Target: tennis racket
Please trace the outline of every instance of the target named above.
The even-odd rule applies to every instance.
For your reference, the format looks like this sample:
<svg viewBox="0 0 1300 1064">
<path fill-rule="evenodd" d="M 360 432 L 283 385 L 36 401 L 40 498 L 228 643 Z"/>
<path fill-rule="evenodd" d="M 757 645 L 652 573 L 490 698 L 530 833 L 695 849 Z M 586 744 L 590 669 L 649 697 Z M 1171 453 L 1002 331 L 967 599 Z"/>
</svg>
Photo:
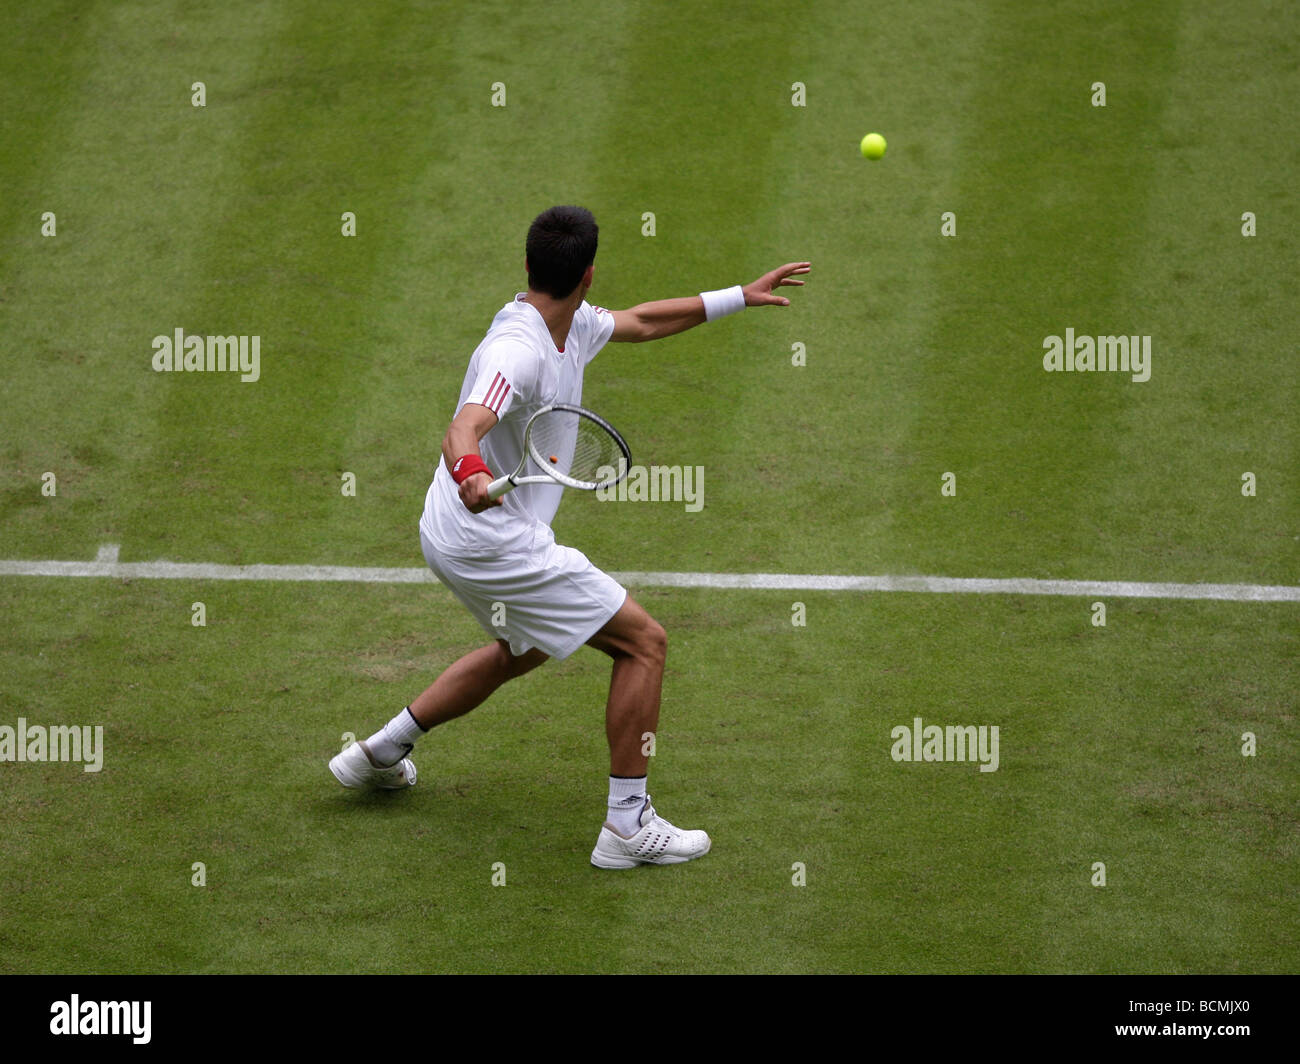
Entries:
<svg viewBox="0 0 1300 1064">
<path fill-rule="evenodd" d="M 493 481 L 488 487 L 488 498 L 495 500 L 523 483 L 557 483 L 565 487 L 591 491 L 617 484 L 627 476 L 630 466 L 630 451 L 622 436 L 604 419 L 584 408 L 567 404 L 552 404 L 533 414 L 525 428 L 524 454 L 516 471 Z M 537 474 L 523 475 L 530 460 L 543 472 Z"/>
</svg>

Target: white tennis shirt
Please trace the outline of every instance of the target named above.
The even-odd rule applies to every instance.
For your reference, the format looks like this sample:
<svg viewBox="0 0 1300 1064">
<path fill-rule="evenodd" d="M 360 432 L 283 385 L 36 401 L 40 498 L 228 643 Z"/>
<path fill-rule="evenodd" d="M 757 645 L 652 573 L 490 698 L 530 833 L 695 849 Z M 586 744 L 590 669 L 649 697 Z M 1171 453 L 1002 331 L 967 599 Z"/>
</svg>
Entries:
<svg viewBox="0 0 1300 1064">
<path fill-rule="evenodd" d="M 470 402 L 493 409 L 499 420 L 480 442 L 480 452 L 495 478 L 515 471 L 524 452 L 523 438 L 528 419 L 542 407 L 557 402 L 580 405 L 585 367 L 608 341 L 615 326 L 612 313 L 583 301 L 575 314 L 563 350 L 557 350 L 540 312 L 519 294 L 496 314 L 488 331 L 470 359 L 455 413 Z M 422 531 L 442 552 L 465 557 L 493 555 L 529 547 L 537 524 L 551 524 L 564 489 L 557 484 L 522 485 L 503 497 L 503 505 L 473 515 L 460 501 L 458 488 L 440 455 L 436 473 L 428 491 L 420 524 Z"/>
</svg>

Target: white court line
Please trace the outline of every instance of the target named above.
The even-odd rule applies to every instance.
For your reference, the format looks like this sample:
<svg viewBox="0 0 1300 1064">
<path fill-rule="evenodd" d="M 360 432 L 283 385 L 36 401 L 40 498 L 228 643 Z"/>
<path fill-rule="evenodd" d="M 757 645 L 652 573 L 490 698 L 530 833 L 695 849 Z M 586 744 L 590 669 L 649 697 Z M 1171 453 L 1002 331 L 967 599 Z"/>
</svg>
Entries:
<svg viewBox="0 0 1300 1064">
<path fill-rule="evenodd" d="M 1191 584 L 1115 581 L 1077 581 L 1018 578 L 1001 579 L 887 575 L 875 576 L 653 572 L 617 572 L 609 574 L 626 585 L 651 587 L 782 590 L 791 591 L 864 591 L 963 594 L 1004 594 L 1272 602 L 1300 602 L 1300 587 L 1232 584 Z M 389 568 L 295 565 L 231 565 L 159 561 L 130 563 L 117 562 L 118 545 L 110 544 L 100 548 L 95 562 L 0 560 L 0 576 L 38 576 L 103 578 L 380 583 L 438 583 L 428 568 Z"/>
</svg>

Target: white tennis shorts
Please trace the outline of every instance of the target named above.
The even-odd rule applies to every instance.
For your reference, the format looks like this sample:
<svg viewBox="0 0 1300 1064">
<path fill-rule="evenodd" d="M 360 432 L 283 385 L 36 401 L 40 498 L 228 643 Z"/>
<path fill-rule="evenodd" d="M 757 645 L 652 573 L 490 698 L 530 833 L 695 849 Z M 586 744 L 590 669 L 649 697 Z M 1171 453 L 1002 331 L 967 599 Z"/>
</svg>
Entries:
<svg viewBox="0 0 1300 1064">
<path fill-rule="evenodd" d="M 535 647 L 561 661 L 578 649 L 614 616 L 627 597 L 627 591 L 617 581 L 593 565 L 581 551 L 557 544 L 550 526 L 539 524 L 530 549 L 478 558 L 449 555 L 438 550 L 421 528 L 420 539 L 425 560 L 436 576 L 462 602 L 491 638 L 507 640 L 512 655 L 518 656 Z"/>
</svg>

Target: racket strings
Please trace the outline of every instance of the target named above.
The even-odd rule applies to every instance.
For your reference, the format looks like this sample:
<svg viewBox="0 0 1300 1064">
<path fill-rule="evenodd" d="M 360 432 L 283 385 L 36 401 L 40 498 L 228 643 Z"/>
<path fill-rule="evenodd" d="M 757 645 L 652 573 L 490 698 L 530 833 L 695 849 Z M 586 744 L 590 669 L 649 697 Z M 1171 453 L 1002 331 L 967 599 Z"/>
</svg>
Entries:
<svg viewBox="0 0 1300 1064">
<path fill-rule="evenodd" d="M 613 437 L 601 427 L 585 418 L 580 418 L 575 446 L 568 474 L 575 479 L 594 483 L 612 479 L 621 469 L 624 459 L 623 452 Z"/>
<path fill-rule="evenodd" d="M 532 427 L 530 440 L 534 460 L 554 471 L 578 481 L 593 485 L 613 480 L 623 472 L 625 456 L 616 439 L 598 423 L 573 412 L 556 410 L 549 412 L 536 420 Z"/>
</svg>

